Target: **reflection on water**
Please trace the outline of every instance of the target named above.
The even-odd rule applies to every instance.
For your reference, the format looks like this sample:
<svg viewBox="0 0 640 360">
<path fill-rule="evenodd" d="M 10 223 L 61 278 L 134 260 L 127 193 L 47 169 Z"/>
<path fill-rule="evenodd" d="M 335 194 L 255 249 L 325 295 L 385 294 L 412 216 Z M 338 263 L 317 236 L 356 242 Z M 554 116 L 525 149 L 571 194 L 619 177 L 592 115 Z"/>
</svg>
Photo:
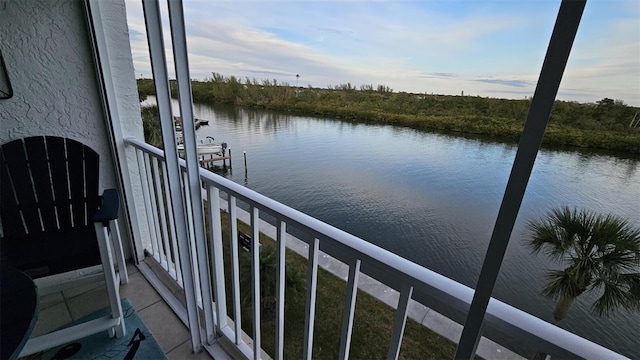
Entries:
<svg viewBox="0 0 640 360">
<path fill-rule="evenodd" d="M 195 105 L 196 117 L 212 120 L 209 126 L 199 128 L 198 137 L 212 136 L 228 143 L 234 154 L 234 170 L 225 176 L 270 197 L 467 285 L 475 286 L 515 154 L 516 145 L 495 143 L 419 132 L 403 128 L 357 124 L 332 120 L 280 115 L 270 112 L 232 107 Z M 548 210 L 562 205 L 575 206 L 621 215 L 639 227 L 640 182 L 639 159 L 616 157 L 604 154 L 544 149 L 539 153 L 493 296 L 544 319 L 550 320 L 553 303 L 539 295 L 546 269 L 557 267 L 542 257 L 533 257 L 524 244 L 527 237 L 526 222 L 545 214 Z M 622 313 L 609 319 L 600 319 L 590 314 L 588 298 L 581 298 L 576 303 L 562 326 L 578 334 L 631 357 L 640 358 L 637 342 L 639 315 Z M 241 154 L 247 151 L 248 171 L 245 176 Z"/>
</svg>

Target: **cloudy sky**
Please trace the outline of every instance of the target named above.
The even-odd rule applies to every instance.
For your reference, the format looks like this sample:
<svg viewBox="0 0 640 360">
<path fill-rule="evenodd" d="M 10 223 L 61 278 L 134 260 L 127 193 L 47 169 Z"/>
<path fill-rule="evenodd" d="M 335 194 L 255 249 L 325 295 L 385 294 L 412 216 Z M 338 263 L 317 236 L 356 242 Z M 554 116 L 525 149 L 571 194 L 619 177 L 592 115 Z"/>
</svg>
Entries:
<svg viewBox="0 0 640 360">
<path fill-rule="evenodd" d="M 475 95 L 491 97 L 520 98 L 532 96 L 559 6 L 559 1 L 296 1 L 194 1 L 184 0 L 191 78 L 206 79 L 213 72 L 245 78 L 274 79 L 294 85 L 321 87 L 349 82 L 358 86 L 362 84 L 384 84 L 397 91 Z M 558 96 L 562 100 L 593 102 L 606 97 L 622 100 L 631 105 L 640 106 L 640 0 L 589 0 L 587 4 Z M 126 0 L 131 42 L 137 76 L 150 77 L 151 72 L 141 2 L 137 0 Z M 171 48 L 165 8 L 165 41 L 168 54 Z"/>
</svg>

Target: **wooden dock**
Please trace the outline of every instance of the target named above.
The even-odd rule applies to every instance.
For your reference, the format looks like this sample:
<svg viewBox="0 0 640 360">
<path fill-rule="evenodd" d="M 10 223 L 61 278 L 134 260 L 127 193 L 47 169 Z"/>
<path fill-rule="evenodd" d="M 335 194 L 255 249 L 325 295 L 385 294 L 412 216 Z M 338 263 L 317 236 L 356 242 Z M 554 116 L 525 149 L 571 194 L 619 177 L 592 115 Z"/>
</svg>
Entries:
<svg viewBox="0 0 640 360">
<path fill-rule="evenodd" d="M 232 168 L 231 161 L 232 158 L 231 153 L 231 149 L 227 148 L 220 153 L 215 153 L 203 155 L 199 155 L 198 158 L 200 166 L 204 168 L 209 169 L 214 166 L 216 166 L 215 163 L 222 160 L 222 167 L 225 168 L 227 167 L 227 160 L 229 160 L 229 168 Z"/>
<path fill-rule="evenodd" d="M 231 156 L 221 156 L 219 157 L 214 157 L 206 159 L 203 159 L 205 158 L 199 160 L 201 165 L 209 164 L 218 161 L 231 160 Z"/>
</svg>

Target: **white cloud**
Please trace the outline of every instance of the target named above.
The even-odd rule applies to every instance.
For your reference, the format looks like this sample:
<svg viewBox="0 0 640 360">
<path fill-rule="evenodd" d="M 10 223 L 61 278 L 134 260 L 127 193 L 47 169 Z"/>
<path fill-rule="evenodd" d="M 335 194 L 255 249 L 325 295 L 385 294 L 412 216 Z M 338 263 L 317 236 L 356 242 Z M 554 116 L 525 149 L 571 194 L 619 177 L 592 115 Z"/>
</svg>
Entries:
<svg viewBox="0 0 640 360">
<path fill-rule="evenodd" d="M 594 101 L 607 97 L 621 99 L 636 106 L 640 105 L 640 21 L 628 19 L 615 22 L 600 31 L 597 36 L 577 40 L 566 71 L 562 87 L 582 91 Z"/>
<path fill-rule="evenodd" d="M 396 90 L 457 94 L 464 90 L 465 94 L 498 97 L 519 98 L 533 93 L 557 9 L 555 4 L 532 2 L 483 3 L 447 2 L 218 2 L 214 3 L 185 1 L 185 12 L 192 78 L 204 78 L 214 72 L 241 77 L 269 78 L 295 83 L 295 74 L 300 74 L 300 85 L 324 86 L 349 82 L 353 84 L 385 84 Z M 562 99 L 592 102 L 605 97 L 618 98 L 635 105 L 640 105 L 640 33 L 637 6 L 629 5 L 636 14 L 624 19 L 602 17 L 596 25 L 583 20 L 559 94 Z M 150 74 L 143 21 L 142 12 L 138 4 L 127 3 L 128 8 L 136 73 Z M 168 53 L 172 45 L 166 39 Z M 446 73 L 454 76 L 433 75 Z"/>
</svg>

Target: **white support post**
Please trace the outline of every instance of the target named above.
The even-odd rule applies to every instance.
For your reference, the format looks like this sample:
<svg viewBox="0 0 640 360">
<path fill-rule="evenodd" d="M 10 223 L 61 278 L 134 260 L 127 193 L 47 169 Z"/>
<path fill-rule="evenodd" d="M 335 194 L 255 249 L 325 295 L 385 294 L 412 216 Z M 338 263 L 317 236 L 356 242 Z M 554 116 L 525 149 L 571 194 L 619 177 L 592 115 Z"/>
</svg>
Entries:
<svg viewBox="0 0 640 360">
<path fill-rule="evenodd" d="M 343 319 L 339 359 L 348 359 L 349 355 L 355 309 L 357 292 L 358 290 L 358 283 L 360 272 L 361 261 L 357 258 L 354 263 L 350 265 L 349 270 L 347 285 L 345 292 L 345 305 Z"/>
<path fill-rule="evenodd" d="M 304 345 L 303 356 L 305 360 L 312 360 L 313 339 L 315 316 L 316 302 L 317 282 L 319 247 L 319 238 L 314 238 L 313 242 L 309 245 L 307 287 L 306 311 L 305 324 Z"/>
<path fill-rule="evenodd" d="M 531 104 L 514 162 L 477 284 L 473 299 L 465 322 L 463 331 L 455 355 L 455 359 L 473 359 L 482 334 L 484 317 L 520 207 L 547 124 L 578 28 L 585 5 L 587 0 L 564 0 L 561 4 Z"/>
<path fill-rule="evenodd" d="M 175 138 L 175 129 L 171 106 L 170 88 L 168 78 L 167 63 L 164 48 L 163 30 L 158 0 L 143 0 L 143 7 L 153 74 L 162 131 L 163 142 L 166 160 L 169 185 L 172 194 L 181 194 L 180 187 L 180 166 L 178 162 L 178 153 Z M 188 322 L 193 352 L 199 353 L 202 349 L 202 342 L 195 298 L 195 294 L 193 270 L 195 265 L 191 260 L 187 235 L 188 230 L 185 217 L 185 209 L 184 202 L 180 199 L 172 198 L 174 214 L 181 266 L 183 270 L 183 282 L 185 294 Z M 190 152 L 189 148 L 184 151 Z"/>
<path fill-rule="evenodd" d="M 206 323 L 213 320 L 211 305 L 212 301 L 212 293 L 211 280 L 209 274 L 209 264 L 207 256 L 207 248 L 205 232 L 203 203 L 199 171 L 200 167 L 197 154 L 195 128 L 195 120 L 193 112 L 193 103 L 190 79 L 185 27 L 182 0 L 173 0 L 168 2 L 169 17 L 179 103 L 181 116 L 184 142 L 184 154 L 186 163 L 188 191 L 191 202 L 191 208 L 193 215 L 193 224 L 195 235 L 194 239 L 197 252 L 197 266 L 199 270 L 202 301 L 204 305 L 206 337 L 208 341 L 214 341 L 213 324 Z"/>
</svg>

